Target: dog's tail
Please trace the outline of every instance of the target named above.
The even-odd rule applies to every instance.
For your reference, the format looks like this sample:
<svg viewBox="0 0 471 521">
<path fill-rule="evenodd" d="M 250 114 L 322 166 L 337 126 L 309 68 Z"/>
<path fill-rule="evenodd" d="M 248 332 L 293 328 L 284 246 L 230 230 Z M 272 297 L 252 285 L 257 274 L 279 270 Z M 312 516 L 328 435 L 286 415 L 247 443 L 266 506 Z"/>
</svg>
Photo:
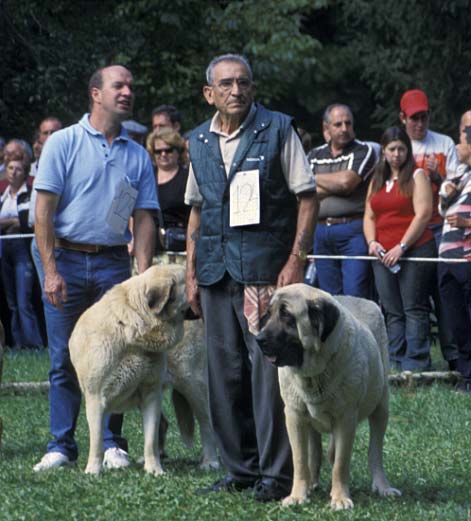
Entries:
<svg viewBox="0 0 471 521">
<path fill-rule="evenodd" d="M 193 445 L 195 426 L 195 419 L 190 405 L 185 397 L 175 389 L 172 390 L 172 400 L 175 411 L 177 422 L 182 439 L 185 445 L 190 449 Z"/>
</svg>

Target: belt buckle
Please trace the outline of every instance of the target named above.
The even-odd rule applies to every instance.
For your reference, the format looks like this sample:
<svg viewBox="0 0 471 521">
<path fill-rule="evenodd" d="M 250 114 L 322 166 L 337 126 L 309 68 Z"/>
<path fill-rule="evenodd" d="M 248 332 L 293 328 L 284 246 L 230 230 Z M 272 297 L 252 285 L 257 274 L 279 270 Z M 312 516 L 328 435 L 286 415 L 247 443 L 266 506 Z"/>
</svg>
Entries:
<svg viewBox="0 0 471 521">
<path fill-rule="evenodd" d="M 332 226 L 333 222 L 332 223 L 332 219 L 331 217 L 327 217 L 326 220 L 326 226 Z"/>
</svg>

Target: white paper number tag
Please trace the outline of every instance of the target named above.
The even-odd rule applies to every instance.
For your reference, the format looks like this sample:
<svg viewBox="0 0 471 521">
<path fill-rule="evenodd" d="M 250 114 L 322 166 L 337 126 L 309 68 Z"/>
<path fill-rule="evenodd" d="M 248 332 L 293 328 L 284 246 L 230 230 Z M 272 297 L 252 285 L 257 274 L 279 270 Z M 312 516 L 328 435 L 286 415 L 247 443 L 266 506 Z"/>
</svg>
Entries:
<svg viewBox="0 0 471 521">
<path fill-rule="evenodd" d="M 106 222 L 114 231 L 120 234 L 124 234 L 131 216 L 138 193 L 138 191 L 125 181 L 121 181 L 116 190 L 115 195 L 107 215 Z"/>
<path fill-rule="evenodd" d="M 259 179 L 259 170 L 250 170 L 237 172 L 232 179 L 230 187 L 230 227 L 256 224 L 260 224 L 260 202 Z"/>
</svg>

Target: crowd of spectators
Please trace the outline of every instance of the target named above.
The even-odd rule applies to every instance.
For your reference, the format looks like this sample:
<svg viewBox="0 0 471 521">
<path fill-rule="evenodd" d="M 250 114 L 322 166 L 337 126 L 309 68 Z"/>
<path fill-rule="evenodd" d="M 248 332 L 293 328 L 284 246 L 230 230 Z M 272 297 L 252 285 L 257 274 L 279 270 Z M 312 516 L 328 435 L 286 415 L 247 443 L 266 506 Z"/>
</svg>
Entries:
<svg viewBox="0 0 471 521">
<path fill-rule="evenodd" d="M 468 391 L 471 384 L 471 348 L 469 336 L 471 293 L 469 264 L 407 262 L 410 257 L 435 257 L 471 259 L 471 214 L 469 205 L 471 156 L 471 112 L 464 113 L 460 126 L 460 142 L 457 147 L 452 139 L 429 129 L 431 111 L 426 94 L 418 89 L 403 93 L 398 113 L 401 125 L 385 131 L 379 144 L 358 140 L 355 135 L 353 113 L 346 104 L 330 104 L 324 112 L 322 125 L 325 142 L 312 147 L 310 134 L 302 130 L 304 147 L 316 181 L 320 210 L 315 236 L 313 254 L 323 256 L 374 256 L 375 260 L 320 258 L 315 263 L 317 270 L 316 285 L 332 293 L 379 299 L 385 314 L 390 344 L 390 358 L 397 370 L 430 370 L 430 315 L 437 317 L 441 349 L 450 369 L 462 372 Z M 48 117 L 40 122 L 30 144 L 24 139 L 0 139 L 0 186 L 1 318 L 7 333 L 7 344 L 16 347 L 47 345 L 40 294 L 41 264 L 36 245 L 26 238 L 8 239 L 8 235 L 31 233 L 34 226 L 35 178 L 44 142 L 63 125 L 56 117 Z M 167 250 L 182 250 L 190 209 L 183 203 L 188 174 L 188 133 L 182 136 L 182 116 L 173 105 L 160 105 L 150 113 L 149 128 L 131 119 L 122 123 L 131 138 L 147 149 L 153 166 L 161 210 L 156 222 L 157 233 L 155 255 L 159 256 Z M 439 204 L 440 187 L 446 179 L 458 194 L 450 204 L 445 191 Z M 174 232 L 180 241 L 168 243 Z"/>
</svg>

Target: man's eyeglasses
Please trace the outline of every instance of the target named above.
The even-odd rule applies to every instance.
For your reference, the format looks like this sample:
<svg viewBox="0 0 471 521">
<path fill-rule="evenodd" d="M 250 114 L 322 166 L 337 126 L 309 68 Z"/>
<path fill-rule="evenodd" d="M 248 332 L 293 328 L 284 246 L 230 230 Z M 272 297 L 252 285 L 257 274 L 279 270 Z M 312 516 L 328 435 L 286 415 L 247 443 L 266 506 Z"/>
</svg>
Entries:
<svg viewBox="0 0 471 521">
<path fill-rule="evenodd" d="M 167 148 L 153 149 L 154 154 L 159 155 L 160 155 L 164 153 L 169 154 L 173 153 L 176 149 L 175 147 L 169 147 Z"/>
<path fill-rule="evenodd" d="M 221 80 L 216 86 L 223 92 L 227 92 L 231 90 L 234 83 L 236 83 L 240 90 L 244 91 L 249 89 L 252 85 L 252 81 L 248 78 L 227 78 Z"/>
</svg>

